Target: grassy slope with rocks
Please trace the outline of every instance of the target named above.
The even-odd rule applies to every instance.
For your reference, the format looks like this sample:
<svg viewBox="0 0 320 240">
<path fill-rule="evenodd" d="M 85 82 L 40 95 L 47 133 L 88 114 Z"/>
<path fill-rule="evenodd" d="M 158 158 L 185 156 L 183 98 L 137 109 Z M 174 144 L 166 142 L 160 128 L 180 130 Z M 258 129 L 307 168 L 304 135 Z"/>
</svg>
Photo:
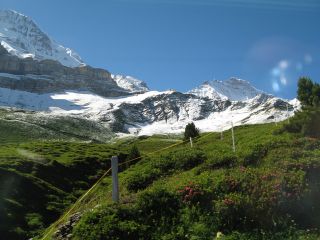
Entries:
<svg viewBox="0 0 320 240">
<path fill-rule="evenodd" d="M 223 239 L 319 239 L 320 208 L 317 203 L 320 196 L 320 140 L 312 138 L 305 138 L 300 135 L 278 131 L 282 124 L 264 124 L 238 127 L 235 130 L 237 152 L 232 152 L 230 131 L 225 132 L 223 141 L 218 133 L 204 134 L 195 141 L 193 150 L 187 142 L 148 156 L 149 153 L 180 140 L 178 139 L 157 136 L 146 138 L 123 140 L 116 143 L 117 148 L 126 149 L 135 144 L 142 153 L 142 159 L 119 174 L 120 186 L 120 204 L 113 204 L 111 200 L 111 177 L 105 178 L 99 186 L 81 203 L 72 212 L 83 212 L 81 219 L 72 230 L 72 239 L 213 239 L 219 231 L 223 233 Z M 46 239 L 52 239 L 51 233 Z M 56 232 L 56 228 L 49 232 Z"/>
</svg>

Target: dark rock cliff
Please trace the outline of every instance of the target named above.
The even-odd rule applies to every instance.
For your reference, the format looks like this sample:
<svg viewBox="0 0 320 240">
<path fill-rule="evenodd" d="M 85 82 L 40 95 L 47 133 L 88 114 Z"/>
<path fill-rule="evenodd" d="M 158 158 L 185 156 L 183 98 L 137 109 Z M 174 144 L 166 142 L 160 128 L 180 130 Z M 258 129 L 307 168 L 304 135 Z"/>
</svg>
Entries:
<svg viewBox="0 0 320 240">
<path fill-rule="evenodd" d="M 89 91 L 106 97 L 128 95 L 128 92 L 118 86 L 112 78 L 110 73 L 106 70 L 84 66 L 72 68 L 63 65 L 56 61 L 50 60 L 37 61 L 30 58 L 23 59 L 10 55 L 0 44 L 0 87 L 37 93 L 42 93 L 57 92 L 65 90 L 78 90 Z"/>
</svg>

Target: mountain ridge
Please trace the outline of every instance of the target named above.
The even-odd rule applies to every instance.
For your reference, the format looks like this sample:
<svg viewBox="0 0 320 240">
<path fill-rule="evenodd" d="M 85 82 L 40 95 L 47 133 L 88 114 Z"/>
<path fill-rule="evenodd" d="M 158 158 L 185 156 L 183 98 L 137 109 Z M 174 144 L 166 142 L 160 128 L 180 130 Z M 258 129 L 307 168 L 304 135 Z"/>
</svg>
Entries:
<svg viewBox="0 0 320 240">
<path fill-rule="evenodd" d="M 120 87 L 129 91 L 133 93 L 137 93 L 141 92 L 141 93 L 149 91 L 149 89 L 147 85 L 144 81 L 137 79 L 131 76 L 126 76 L 118 74 L 112 74 L 111 76 L 113 79 L 118 85 Z"/>
<path fill-rule="evenodd" d="M 224 81 L 217 80 L 207 81 L 197 87 L 193 89 L 188 92 L 201 97 L 207 97 L 215 99 L 228 99 L 232 101 L 241 101 L 250 99 L 255 97 L 260 94 L 264 93 L 264 92 L 253 87 L 250 82 L 236 77 L 232 77 Z"/>
<path fill-rule="evenodd" d="M 49 118 L 67 117 L 84 119 L 120 135 L 125 134 L 150 135 L 158 133 L 179 133 L 183 131 L 186 124 L 192 121 L 196 123 L 198 128 L 203 131 L 219 131 L 230 128 L 231 120 L 234 125 L 262 123 L 282 120 L 293 115 L 298 108 L 299 102 L 290 102 L 267 94 L 255 88 L 247 81 L 233 77 L 224 81 L 208 81 L 186 93 L 171 90 L 162 92 L 150 90 L 145 82 L 129 76 L 112 74 L 107 70 L 90 67 L 89 65 L 66 66 L 60 57 L 43 55 L 38 59 L 32 56 L 18 56 L 2 43 L 0 49 L 0 103 L 2 107 L 37 112 L 34 116 L 42 119 L 45 114 Z M 50 50 L 54 41 L 44 34 L 30 18 L 13 11 L 0 11 L 0 39 L 6 39 L 6 43 L 19 43 L 28 42 L 30 49 L 46 47 Z M 16 33 L 19 38 L 15 38 L 14 34 L 6 34 L 2 32 Z M 29 40 L 41 39 L 40 44 Z M 4 19 L 4 15 L 9 15 L 10 19 Z M 10 32 L 5 26 L 11 26 Z"/>
<path fill-rule="evenodd" d="M 46 59 L 57 60 L 62 64 L 69 67 L 85 66 L 86 65 L 78 54 L 71 49 L 64 47 L 53 40 L 45 33 L 44 33 L 32 19 L 22 14 L 12 10 L 0 10 L 0 44 L 11 54 L 17 56 L 20 58 L 31 58 L 37 60 L 42 60 Z"/>
</svg>

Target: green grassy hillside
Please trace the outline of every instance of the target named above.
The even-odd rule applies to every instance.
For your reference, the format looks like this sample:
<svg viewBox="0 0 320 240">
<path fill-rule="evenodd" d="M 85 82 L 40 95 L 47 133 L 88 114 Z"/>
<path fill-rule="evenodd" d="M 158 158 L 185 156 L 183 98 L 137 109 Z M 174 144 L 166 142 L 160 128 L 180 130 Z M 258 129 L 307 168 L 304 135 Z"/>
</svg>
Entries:
<svg viewBox="0 0 320 240">
<path fill-rule="evenodd" d="M 45 227 L 60 216 L 63 211 L 81 195 L 83 190 L 89 188 L 109 165 L 109 160 L 111 156 L 115 154 L 119 155 L 118 150 L 107 144 L 59 142 L 27 142 L 29 143 L 6 144 L 0 145 L 0 225 L 1 239 L 24 239 L 36 235 Z"/>
<path fill-rule="evenodd" d="M 121 162 L 125 160 L 129 145 L 126 143 L 135 141 L 132 139 L 124 139 L 115 143 L 98 143 L 94 141 L 81 142 L 79 137 L 75 137 L 65 134 L 59 135 L 55 130 L 51 136 L 47 129 L 42 132 L 34 126 L 29 128 L 29 124 L 21 123 L 14 121 L 7 125 L 3 124 L 9 122 L 0 120 L 1 134 L 0 157 L 0 225 L 1 239 L 8 239 L 13 240 L 26 239 L 38 235 L 53 222 L 73 203 L 83 194 L 84 190 L 89 188 L 110 166 L 110 157 L 118 154 Z M 165 142 L 160 136 L 149 139 L 147 146 L 154 139 L 161 139 L 161 146 L 167 146 L 173 142 L 172 138 Z M 139 146 L 143 146 L 145 140 L 141 140 Z M 80 128 L 80 126 L 74 125 L 75 127 Z M 127 163 L 123 168 L 128 167 Z"/>
<path fill-rule="evenodd" d="M 111 200 L 111 178 L 107 177 L 63 218 L 60 224 L 66 222 L 71 215 L 78 212 L 82 213 L 81 219 L 70 232 L 70 239 L 214 239 L 217 234 L 222 235 L 221 239 L 319 239 L 320 209 L 318 202 L 320 198 L 320 140 L 302 137 L 299 135 L 279 132 L 280 125 L 266 124 L 264 125 L 243 126 L 235 128 L 236 144 L 236 153 L 232 152 L 230 131 L 224 133 L 223 141 L 218 133 L 204 134 L 194 142 L 193 148 L 187 143 L 182 143 L 179 139 L 172 137 L 157 136 L 146 138 L 122 140 L 112 145 L 116 149 L 129 149 L 134 143 L 142 153 L 142 159 L 135 161 L 120 173 L 120 204 L 114 204 Z M 52 239 L 57 229 L 57 225 L 53 225 L 38 239 Z M 172 144 L 176 145 L 159 152 L 153 152 Z"/>
<path fill-rule="evenodd" d="M 87 141 L 104 142 L 112 139 L 114 135 L 109 128 L 105 127 L 101 124 L 81 118 L 66 116 L 57 116 L 53 117 L 44 113 L 38 113 L 30 111 L 7 109 L 2 108 L 0 111 L 0 127 L 1 131 L 0 138 L 0 143 L 13 143 L 31 141 L 47 140 L 66 141 Z"/>
</svg>

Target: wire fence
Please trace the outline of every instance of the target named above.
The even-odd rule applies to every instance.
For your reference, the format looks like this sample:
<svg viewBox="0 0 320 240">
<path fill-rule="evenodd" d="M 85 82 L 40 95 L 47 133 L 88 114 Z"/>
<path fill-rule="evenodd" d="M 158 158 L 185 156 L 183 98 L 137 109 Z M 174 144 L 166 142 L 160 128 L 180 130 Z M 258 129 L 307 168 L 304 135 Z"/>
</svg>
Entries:
<svg viewBox="0 0 320 240">
<path fill-rule="evenodd" d="M 48 239 L 51 235 L 56 227 L 65 221 L 68 217 L 78 206 L 85 198 L 89 196 L 89 195 L 103 180 L 111 171 L 111 166 L 110 168 L 106 170 L 102 176 L 77 200 L 69 209 L 69 210 L 64 213 L 59 219 L 49 226 L 48 230 L 44 233 L 44 236 L 40 240 L 44 240 Z M 146 154 L 144 154 L 144 156 L 137 157 L 118 164 L 119 167 L 126 164 L 136 161 L 142 158 L 143 157 L 162 152 L 173 147 L 184 144 L 190 141 L 189 139 L 168 146 Z M 203 139 L 213 134 L 215 132 L 211 132 L 207 134 L 199 137 L 198 140 Z"/>
</svg>

